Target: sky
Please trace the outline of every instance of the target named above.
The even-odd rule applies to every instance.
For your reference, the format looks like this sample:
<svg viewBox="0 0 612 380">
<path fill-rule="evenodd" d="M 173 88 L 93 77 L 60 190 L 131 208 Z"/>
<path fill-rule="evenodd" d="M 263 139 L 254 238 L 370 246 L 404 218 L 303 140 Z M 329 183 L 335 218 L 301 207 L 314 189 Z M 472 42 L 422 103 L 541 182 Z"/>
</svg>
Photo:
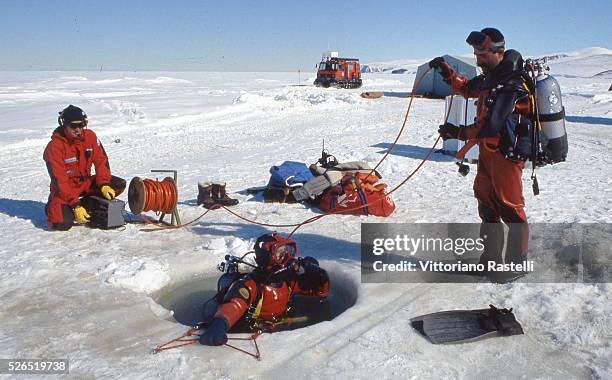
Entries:
<svg viewBox="0 0 612 380">
<path fill-rule="evenodd" d="M 568 1 L 564 0 L 512 1 L 368 1 L 248 1 L 244 0 L 222 1 L 134 1 L 0 0 L 0 70 L 215 71 L 314 71 L 323 51 L 336 49 L 341 55 L 359 58 L 362 63 L 421 58 L 426 59 L 445 54 L 469 54 L 471 50 L 464 40 L 470 31 L 494 26 L 504 32 L 507 48 L 514 48 L 526 56 L 571 51 L 586 47 L 612 47 L 612 2 L 604 0 Z"/>
</svg>

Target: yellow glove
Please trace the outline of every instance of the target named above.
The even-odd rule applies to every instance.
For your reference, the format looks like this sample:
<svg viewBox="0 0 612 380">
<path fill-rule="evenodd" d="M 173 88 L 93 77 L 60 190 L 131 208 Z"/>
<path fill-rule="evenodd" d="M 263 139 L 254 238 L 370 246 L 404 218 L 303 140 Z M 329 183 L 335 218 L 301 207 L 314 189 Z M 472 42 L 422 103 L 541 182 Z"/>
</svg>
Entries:
<svg viewBox="0 0 612 380">
<path fill-rule="evenodd" d="M 78 206 L 73 209 L 74 216 L 77 223 L 82 224 L 88 223 L 90 220 L 90 216 L 87 211 L 83 206 Z"/>
<path fill-rule="evenodd" d="M 115 193 L 114 189 L 107 185 L 103 185 L 100 189 L 100 190 L 102 194 L 107 200 L 111 200 L 115 198 Z"/>
</svg>

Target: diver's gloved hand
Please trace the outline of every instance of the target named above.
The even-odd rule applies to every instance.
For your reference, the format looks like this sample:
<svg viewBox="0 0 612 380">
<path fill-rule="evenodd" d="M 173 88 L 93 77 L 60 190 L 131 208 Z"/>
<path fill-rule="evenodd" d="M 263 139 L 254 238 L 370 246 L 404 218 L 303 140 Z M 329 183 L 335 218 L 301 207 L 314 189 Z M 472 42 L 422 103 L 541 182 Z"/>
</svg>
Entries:
<svg viewBox="0 0 612 380">
<path fill-rule="evenodd" d="M 308 256 L 304 257 L 301 257 L 297 260 L 300 260 L 300 265 L 306 268 L 307 267 L 315 266 L 318 267 L 319 265 L 318 261 L 315 258 Z"/>
<path fill-rule="evenodd" d="M 300 286 L 304 286 L 305 289 L 311 289 L 316 295 L 326 297 L 329 292 L 329 277 L 326 271 L 320 267 L 318 262 L 315 258 L 308 256 L 301 258 L 301 267 L 305 270 L 301 277 Z"/>
<path fill-rule="evenodd" d="M 108 185 L 103 185 L 102 187 L 101 185 L 100 191 L 104 197 L 105 198 L 108 200 L 110 200 L 114 199 L 116 194 L 114 189 Z"/>
<path fill-rule="evenodd" d="M 429 67 L 434 69 L 439 73 L 440 73 L 443 78 L 446 78 L 450 76 L 452 72 L 450 67 L 445 61 L 443 57 L 437 57 L 435 58 L 429 62 Z"/>
<path fill-rule="evenodd" d="M 84 207 L 79 205 L 74 208 L 73 211 L 76 223 L 83 224 L 90 222 L 90 216 L 87 211 Z"/>
<path fill-rule="evenodd" d="M 457 139 L 459 138 L 460 128 L 450 123 L 445 123 L 447 124 L 440 125 L 438 131 L 443 140 L 453 139 Z"/>
<path fill-rule="evenodd" d="M 319 264 L 317 260 L 309 256 L 304 257 L 300 257 L 293 259 L 289 262 L 288 267 L 292 268 L 296 273 L 302 273 L 312 267 L 317 267 L 318 269 Z"/>
<path fill-rule="evenodd" d="M 301 258 L 294 258 L 290 260 L 289 261 L 286 266 L 288 268 L 294 272 L 297 273 L 299 273 L 301 268 Z"/>
<path fill-rule="evenodd" d="M 228 327 L 226 321 L 222 318 L 215 318 L 209 326 L 207 330 L 200 336 L 199 341 L 200 344 L 210 346 L 217 346 L 225 344 L 228 340 L 227 335 Z"/>
</svg>

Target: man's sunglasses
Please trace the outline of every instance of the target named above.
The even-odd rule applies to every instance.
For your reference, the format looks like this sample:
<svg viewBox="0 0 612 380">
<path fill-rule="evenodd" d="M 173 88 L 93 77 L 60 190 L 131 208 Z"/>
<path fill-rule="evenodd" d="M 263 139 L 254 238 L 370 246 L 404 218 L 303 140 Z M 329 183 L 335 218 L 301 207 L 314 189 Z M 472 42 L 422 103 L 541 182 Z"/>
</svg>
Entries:
<svg viewBox="0 0 612 380">
<path fill-rule="evenodd" d="M 86 120 L 84 121 L 78 121 L 72 122 L 67 124 L 68 127 L 72 129 L 82 129 L 86 127 L 87 126 L 87 122 Z"/>
</svg>

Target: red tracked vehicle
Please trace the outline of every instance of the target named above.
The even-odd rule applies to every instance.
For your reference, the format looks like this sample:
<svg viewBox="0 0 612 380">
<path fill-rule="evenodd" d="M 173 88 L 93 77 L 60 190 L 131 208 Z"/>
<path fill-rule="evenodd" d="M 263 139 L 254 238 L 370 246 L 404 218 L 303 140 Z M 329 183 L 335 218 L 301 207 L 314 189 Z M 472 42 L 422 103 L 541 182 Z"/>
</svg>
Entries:
<svg viewBox="0 0 612 380">
<path fill-rule="evenodd" d="M 354 58 L 344 58 L 338 57 L 338 52 L 325 52 L 318 66 L 317 77 L 314 82 L 315 85 L 319 87 L 358 88 L 362 86 L 362 82 L 360 68 L 359 60 Z"/>
</svg>

